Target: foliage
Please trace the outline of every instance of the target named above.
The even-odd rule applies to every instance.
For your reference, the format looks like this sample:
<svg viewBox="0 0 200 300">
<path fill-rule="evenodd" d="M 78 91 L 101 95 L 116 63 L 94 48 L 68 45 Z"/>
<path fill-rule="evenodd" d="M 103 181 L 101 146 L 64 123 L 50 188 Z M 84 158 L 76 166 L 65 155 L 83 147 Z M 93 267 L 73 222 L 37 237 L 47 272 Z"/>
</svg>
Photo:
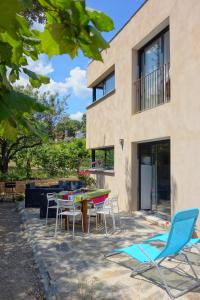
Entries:
<svg viewBox="0 0 200 300">
<path fill-rule="evenodd" d="M 44 24 L 46 22 L 46 18 L 44 13 L 44 9 L 40 3 L 36 0 L 32 0 L 32 6 L 29 7 L 21 12 L 21 13 L 26 19 L 30 25 L 33 25 L 35 22 L 40 24 Z"/>
<path fill-rule="evenodd" d="M 51 142 L 44 144 L 28 151 L 20 152 L 16 158 L 15 162 L 19 169 L 23 169 L 26 174 L 28 178 L 33 177 L 33 171 L 35 167 L 43 177 L 52 177 L 67 176 L 71 174 L 75 174 L 81 167 L 88 163 L 89 159 L 89 151 L 86 150 L 85 145 L 85 140 L 74 139 L 69 142 L 62 141 L 57 143 Z M 27 161 L 28 165 L 29 168 L 27 168 Z"/>
<path fill-rule="evenodd" d="M 7 139 L 1 138 L 0 139 L 0 171 L 4 174 L 8 172 L 8 165 L 10 161 L 15 159 L 17 153 L 25 149 L 30 149 L 39 145 L 43 142 L 42 141 L 37 135 L 22 135 L 17 137 L 16 141 L 12 141 Z"/>
<path fill-rule="evenodd" d="M 86 137 L 86 114 L 83 114 L 81 125 L 81 130 L 85 137 Z"/>
<path fill-rule="evenodd" d="M 41 133 L 38 135 L 32 131 L 28 132 L 22 127 L 20 136 L 18 133 L 15 141 L 4 138 L 0 138 L 0 169 L 3 174 L 8 173 L 8 165 L 10 161 L 15 161 L 19 178 L 31 178 L 37 176 L 41 177 L 58 176 L 66 176 L 70 172 L 75 172 L 79 165 L 87 164 L 88 151 L 85 150 L 85 141 L 74 140 L 69 143 L 63 142 L 55 143 L 54 139 L 57 133 L 58 127 L 63 128 L 64 132 L 67 131 L 73 137 L 77 129 L 81 127 L 81 122 L 69 119 L 66 114 L 67 103 L 65 98 L 60 99 L 60 98 L 47 93 L 40 95 L 34 92 L 34 97 L 37 98 L 39 103 L 44 104 L 51 108 L 47 111 L 42 113 L 36 113 L 28 116 L 29 118 L 35 126 L 36 131 Z M 23 93 L 27 93 L 28 95 L 32 95 L 33 91 L 30 87 L 29 89 L 23 89 Z M 14 176 L 16 179 L 16 174 Z"/>
<path fill-rule="evenodd" d="M 101 50 L 108 48 L 108 43 L 102 38 L 101 31 L 109 31 L 113 29 L 113 23 L 111 19 L 103 13 L 87 8 L 84 0 L 40 0 L 32 2 L 31 0 L 7 0 L 0 2 L 0 135 L 3 137 L 10 137 L 14 139 L 20 129 L 19 124 L 27 129 L 31 129 L 26 113 L 31 113 L 35 111 L 42 111 L 46 108 L 35 101 L 30 97 L 15 90 L 13 86 L 14 82 L 19 79 L 20 74 L 28 76 L 30 84 L 33 88 L 37 88 L 42 84 L 46 84 L 50 80 L 45 76 L 39 75 L 28 69 L 27 56 L 36 61 L 41 53 L 46 53 L 50 58 L 54 55 L 69 54 L 72 59 L 78 54 L 78 50 L 81 49 L 84 55 L 92 59 L 102 60 L 101 54 Z M 41 11 L 46 21 L 43 32 L 38 31 L 31 28 L 29 23 L 22 14 L 33 9 L 33 3 L 38 2 L 39 8 L 35 10 Z"/>
<path fill-rule="evenodd" d="M 67 149 L 65 143 L 49 143 L 41 146 L 35 154 L 36 165 L 43 170 L 43 172 L 49 175 L 50 176 L 65 176 L 67 173 L 67 165 L 66 163 L 68 159 L 68 154 L 66 150 Z"/>
<path fill-rule="evenodd" d="M 0 169 L 2 173 L 8 173 L 8 165 L 11 160 L 16 160 L 17 155 L 17 166 L 20 170 L 19 164 L 23 164 L 23 167 L 26 171 L 26 176 L 29 177 L 31 176 L 32 149 L 53 136 L 55 124 L 56 122 L 62 114 L 62 110 L 66 107 L 66 102 L 65 98 L 60 100 L 60 98 L 50 94 L 46 94 L 40 95 L 36 92 L 35 92 L 30 88 L 23 89 L 18 87 L 17 92 L 22 92 L 27 95 L 37 99 L 37 102 L 49 108 L 45 111 L 40 113 L 26 113 L 26 116 L 29 121 L 29 125 L 32 124 L 32 130 L 27 130 L 24 126 L 19 126 L 20 132 L 16 137 L 14 141 L 10 139 L 4 137 L 0 137 Z"/>
<path fill-rule="evenodd" d="M 89 151 L 85 147 L 85 139 L 74 139 L 68 142 L 62 141 L 56 143 L 52 141 L 37 146 L 32 148 L 25 148 L 17 152 L 13 160 L 16 165 L 16 168 L 12 167 L 6 174 L 0 172 L 0 176 L 1 180 L 18 180 L 35 178 L 39 178 L 66 177 L 72 175 L 81 175 L 80 169 L 88 168 L 90 163 L 90 155 Z M 87 175 L 84 180 L 88 186 L 95 184 L 94 179 L 90 180 Z"/>
<path fill-rule="evenodd" d="M 68 161 L 67 165 L 68 169 L 75 170 L 78 172 L 80 170 L 81 166 L 83 166 L 88 163 L 88 162 L 90 159 L 90 154 L 86 147 L 85 139 L 73 139 L 73 140 L 69 142 L 67 147 L 68 151 Z"/>
<path fill-rule="evenodd" d="M 84 170 L 83 171 L 79 171 L 78 174 L 78 178 L 82 181 L 84 186 L 89 187 L 95 186 L 96 184 L 96 180 L 92 177 L 90 177 L 90 173 L 88 171 Z"/>
<path fill-rule="evenodd" d="M 70 119 L 68 116 L 64 116 L 57 124 L 55 129 L 55 133 L 56 137 L 63 139 L 67 136 L 68 137 L 75 137 L 76 132 L 81 129 L 81 122 L 79 121 Z"/>
</svg>

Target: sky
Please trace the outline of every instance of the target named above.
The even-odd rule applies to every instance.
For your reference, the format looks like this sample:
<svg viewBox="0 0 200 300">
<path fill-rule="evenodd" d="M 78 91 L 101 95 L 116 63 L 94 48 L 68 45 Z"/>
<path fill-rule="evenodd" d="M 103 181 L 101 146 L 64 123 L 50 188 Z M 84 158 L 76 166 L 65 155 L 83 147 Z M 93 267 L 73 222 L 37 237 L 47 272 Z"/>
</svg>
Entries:
<svg viewBox="0 0 200 300">
<path fill-rule="evenodd" d="M 50 61 L 47 56 L 42 54 L 40 57 L 39 61 L 35 62 L 29 60 L 29 68 L 39 74 L 50 76 L 50 84 L 44 85 L 40 88 L 41 92 L 47 91 L 56 92 L 62 96 L 69 95 L 67 112 L 72 119 L 81 120 L 83 114 L 86 110 L 86 108 L 92 101 L 91 90 L 87 88 L 86 75 L 86 71 L 89 60 L 81 54 L 73 60 L 67 55 L 53 56 Z M 86 0 L 87 6 L 104 12 L 112 18 L 114 22 L 115 28 L 112 32 L 107 33 L 103 33 L 104 38 L 108 41 L 114 36 L 139 7 L 143 4 L 144 0 Z M 25 83 L 26 79 L 21 77 L 21 84 Z M 36 26 L 38 30 L 37 24 Z"/>
</svg>

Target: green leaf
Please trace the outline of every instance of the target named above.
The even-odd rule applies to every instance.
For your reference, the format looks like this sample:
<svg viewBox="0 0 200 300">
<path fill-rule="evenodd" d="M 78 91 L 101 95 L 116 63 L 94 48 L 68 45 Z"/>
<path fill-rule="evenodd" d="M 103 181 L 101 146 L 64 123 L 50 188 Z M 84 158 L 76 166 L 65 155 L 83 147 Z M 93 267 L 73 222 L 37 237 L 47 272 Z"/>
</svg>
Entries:
<svg viewBox="0 0 200 300">
<path fill-rule="evenodd" d="M 20 1 L 16 0 L 2 0 L 4 1 L 0 1 L 0 28 L 6 30 L 11 27 L 15 26 L 16 22 L 16 13 L 20 12 L 20 11 L 22 8 Z"/>
<path fill-rule="evenodd" d="M 3 42 L 7 43 L 12 47 L 12 51 L 11 62 L 15 64 L 19 64 L 20 57 L 22 56 L 22 49 L 23 51 L 22 43 L 18 38 L 16 34 L 16 37 L 14 33 L 12 36 L 9 32 L 5 32 L 1 34 L 0 33 L 0 38 Z"/>
<path fill-rule="evenodd" d="M 102 12 L 94 11 L 96 10 L 87 9 L 88 14 L 92 22 L 96 27 L 99 31 L 104 31 L 106 32 L 110 31 L 114 29 L 114 24 L 112 20 L 112 19 Z"/>
<path fill-rule="evenodd" d="M 40 44 L 41 40 L 40 42 L 40 39 L 33 38 L 31 37 L 27 37 L 23 35 L 22 34 L 22 38 L 24 42 L 30 45 L 36 45 Z"/>
<path fill-rule="evenodd" d="M 0 78 L 2 82 L 3 86 L 5 86 L 5 89 L 11 90 L 12 88 L 12 87 L 7 78 L 7 69 L 5 65 L 1 64 L 0 65 Z"/>
<path fill-rule="evenodd" d="M 12 48 L 8 43 L 0 42 L 0 61 L 5 64 L 8 65 L 12 64 L 11 63 L 12 49 Z"/>
<path fill-rule="evenodd" d="M 28 23 L 25 18 L 25 17 L 22 16 L 18 14 L 16 14 L 16 19 L 18 23 L 19 27 L 19 30 L 20 34 L 28 36 L 32 35 L 31 34 L 30 28 Z"/>
<path fill-rule="evenodd" d="M 100 31 L 97 31 L 94 27 L 90 26 L 90 30 L 92 34 L 91 40 L 92 38 L 92 44 L 95 45 L 96 45 L 96 47 L 100 49 L 100 50 L 105 49 L 109 47 L 109 44 L 107 43 L 99 32 Z"/>
<path fill-rule="evenodd" d="M 18 70 L 12 69 L 9 75 L 9 80 L 13 83 L 17 80 L 19 79 L 19 74 Z"/>
<path fill-rule="evenodd" d="M 90 46 L 86 45 L 88 44 L 80 43 L 81 50 L 82 50 L 84 55 L 92 59 L 98 60 L 99 61 L 103 61 L 101 55 L 96 47 L 91 45 Z"/>
<path fill-rule="evenodd" d="M 23 68 L 24 73 L 28 75 L 29 76 L 29 80 L 31 84 L 34 88 L 36 88 L 40 87 L 42 83 L 46 84 L 49 83 L 50 80 L 49 79 L 47 76 L 39 75 L 34 72 L 31 72 L 33 71 L 26 69 L 28 68 Z"/>
<path fill-rule="evenodd" d="M 23 66 L 27 65 L 28 63 L 26 57 L 22 56 L 21 58 L 20 56 L 19 64 Z"/>
<path fill-rule="evenodd" d="M 44 32 L 41 32 L 40 34 L 42 51 L 46 53 L 50 57 L 54 55 L 64 54 L 66 53 L 70 55 L 73 58 L 77 55 L 78 51 L 78 47 L 77 43 L 72 40 L 68 39 L 68 35 L 70 37 L 69 30 L 64 24 L 52 24 L 46 26 Z"/>
<path fill-rule="evenodd" d="M 32 124 L 29 117 L 31 113 L 36 112 L 43 112 L 49 109 L 42 104 L 35 101 L 35 99 L 20 92 L 14 91 L 5 93 L 2 97 L 0 94 L 0 135 L 11 138 L 13 139 L 19 131 L 23 129 L 23 130 L 32 131 L 36 126 Z"/>
</svg>

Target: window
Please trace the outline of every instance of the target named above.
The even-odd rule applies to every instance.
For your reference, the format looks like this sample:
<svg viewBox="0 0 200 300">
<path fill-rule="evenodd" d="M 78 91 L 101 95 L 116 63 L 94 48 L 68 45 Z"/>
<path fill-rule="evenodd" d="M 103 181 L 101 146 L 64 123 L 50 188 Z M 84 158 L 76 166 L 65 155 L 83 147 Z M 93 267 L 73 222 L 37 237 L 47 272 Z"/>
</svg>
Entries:
<svg viewBox="0 0 200 300">
<path fill-rule="evenodd" d="M 170 80 L 169 76 L 170 60 L 170 55 L 169 32 L 169 28 L 167 28 L 139 51 L 139 78 L 136 82 L 137 100 L 137 110 L 140 111 L 154 107 L 158 105 L 170 101 Z"/>
<path fill-rule="evenodd" d="M 109 170 L 113 170 L 114 168 L 114 147 L 106 147 L 108 148 L 93 149 L 92 152 L 92 168 L 97 169 Z"/>
<path fill-rule="evenodd" d="M 93 102 L 94 102 L 100 99 L 111 92 L 115 89 L 115 74 L 114 72 L 108 76 L 96 86 L 94 87 L 93 88 Z"/>
</svg>

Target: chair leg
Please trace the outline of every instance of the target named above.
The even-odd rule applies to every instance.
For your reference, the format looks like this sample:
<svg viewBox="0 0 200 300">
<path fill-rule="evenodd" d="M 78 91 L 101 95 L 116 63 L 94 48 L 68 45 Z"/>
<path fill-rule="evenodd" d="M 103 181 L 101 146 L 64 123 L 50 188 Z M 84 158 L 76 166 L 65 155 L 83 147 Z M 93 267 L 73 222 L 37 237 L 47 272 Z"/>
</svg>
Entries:
<svg viewBox="0 0 200 300">
<path fill-rule="evenodd" d="M 120 230 L 121 228 L 121 219 L 119 211 L 119 210 L 118 208 L 118 213 L 119 225 Z"/>
<path fill-rule="evenodd" d="M 55 232 L 55 237 L 57 235 L 57 231 L 58 221 L 59 214 L 58 213 L 58 208 L 56 214 L 56 219 Z"/>
<path fill-rule="evenodd" d="M 107 225 L 106 218 L 106 214 L 104 212 L 104 219 L 105 227 L 106 237 L 107 235 Z"/>
<path fill-rule="evenodd" d="M 166 281 L 162 272 L 159 267 L 159 266 L 164 259 L 157 264 L 156 262 L 153 262 L 159 274 L 161 279 L 168 294 L 170 298 L 170 299 L 174 299 L 181 296 L 190 291 L 200 286 L 200 280 L 199 282 L 198 277 L 186 255 L 186 260 L 191 268 L 197 280 L 195 284 L 192 285 L 188 288 L 183 291 L 180 292 L 175 295 L 173 295 Z M 183 253 L 182 254 L 185 256 Z"/>
<path fill-rule="evenodd" d="M 90 232 L 90 214 L 89 212 L 88 221 L 88 235 Z M 83 218 L 82 219 L 83 221 Z"/>
<path fill-rule="evenodd" d="M 62 214 L 60 216 L 61 226 L 61 230 L 62 228 Z M 62 209 L 61 212 L 62 213 Z"/>
<path fill-rule="evenodd" d="M 48 219 L 48 215 L 49 203 L 47 199 L 47 205 L 46 218 L 46 224 L 47 226 Z"/>
<path fill-rule="evenodd" d="M 73 214 L 73 240 L 74 238 L 74 233 L 75 221 L 75 216 Z"/>
<path fill-rule="evenodd" d="M 113 222 L 113 229 L 115 232 L 116 227 L 115 220 L 115 216 L 113 212 L 112 216 Z"/>
<path fill-rule="evenodd" d="M 171 292 L 165 279 L 162 272 L 161 271 L 157 263 L 154 262 L 154 266 L 155 266 L 159 274 L 161 279 L 168 294 L 170 298 L 171 299 L 173 300 L 174 298 L 174 297 Z"/>
<path fill-rule="evenodd" d="M 68 232 L 69 230 L 69 216 L 65 216 L 67 217 L 67 222 Z"/>
<path fill-rule="evenodd" d="M 98 228 L 98 215 L 96 213 L 96 231 Z"/>
<path fill-rule="evenodd" d="M 190 267 L 190 268 L 192 271 L 192 272 L 196 278 L 197 280 L 198 278 L 198 276 L 196 272 L 188 258 L 186 254 L 184 253 L 181 254 L 185 257 L 185 259 L 186 261 Z"/>
<path fill-rule="evenodd" d="M 83 214 L 81 214 L 82 224 L 82 232 L 84 232 L 84 228 L 83 219 Z M 88 223 L 88 227 L 89 229 L 89 225 Z"/>
<path fill-rule="evenodd" d="M 134 270 L 132 267 L 133 273 L 132 271 L 131 276 L 132 278 L 138 275 L 143 273 L 144 272 L 153 268 L 155 268 L 155 266 L 151 264 L 152 265 L 148 265 L 139 270 Z"/>
</svg>

